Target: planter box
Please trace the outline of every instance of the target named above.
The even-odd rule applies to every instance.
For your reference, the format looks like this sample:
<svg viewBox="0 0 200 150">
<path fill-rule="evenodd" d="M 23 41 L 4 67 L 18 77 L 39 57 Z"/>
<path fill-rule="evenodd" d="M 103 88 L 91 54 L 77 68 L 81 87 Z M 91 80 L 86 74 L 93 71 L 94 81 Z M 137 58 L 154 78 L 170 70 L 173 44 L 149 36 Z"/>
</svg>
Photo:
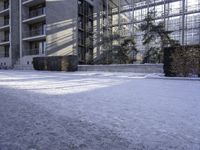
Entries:
<svg viewBox="0 0 200 150">
<path fill-rule="evenodd" d="M 163 64 L 115 64 L 111 65 L 79 65 L 78 68 L 79 71 L 97 71 L 114 72 L 124 72 L 141 73 L 163 73 Z"/>
</svg>

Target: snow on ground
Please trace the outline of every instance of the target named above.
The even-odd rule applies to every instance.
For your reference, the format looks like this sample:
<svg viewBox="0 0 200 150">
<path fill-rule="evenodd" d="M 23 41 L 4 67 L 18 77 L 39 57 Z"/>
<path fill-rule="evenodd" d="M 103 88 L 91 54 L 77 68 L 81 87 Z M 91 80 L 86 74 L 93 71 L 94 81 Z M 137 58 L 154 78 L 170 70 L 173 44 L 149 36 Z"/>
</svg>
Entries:
<svg viewBox="0 0 200 150">
<path fill-rule="evenodd" d="M 80 72 L 72 73 L 56 72 L 18 71 L 0 71 L 0 150 L 175 150 L 200 150 L 200 81 L 195 81 L 152 79 L 148 79 L 150 75 L 126 73 Z"/>
</svg>

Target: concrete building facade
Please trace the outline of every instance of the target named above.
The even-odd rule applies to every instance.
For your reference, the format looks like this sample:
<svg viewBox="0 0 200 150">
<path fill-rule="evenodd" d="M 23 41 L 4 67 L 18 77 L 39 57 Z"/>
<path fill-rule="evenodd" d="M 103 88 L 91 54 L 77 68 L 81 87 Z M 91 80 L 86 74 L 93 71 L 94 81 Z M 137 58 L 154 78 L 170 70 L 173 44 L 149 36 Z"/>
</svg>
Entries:
<svg viewBox="0 0 200 150">
<path fill-rule="evenodd" d="M 57 56 L 70 55 L 75 54 L 76 47 L 77 21 L 77 1 L 71 0 L 56 1 L 48 0 L 21 0 L 20 3 L 20 45 L 20 57 L 19 66 L 25 67 L 31 65 L 33 57 L 44 56 Z"/>
<path fill-rule="evenodd" d="M 99 32 L 100 28 L 100 22 L 96 21 L 96 27 L 94 27 L 94 14 L 99 14 L 101 12 L 102 0 L 63 0 L 59 1 L 45 0 L 20 0 L 20 5 L 20 56 L 18 64 L 14 65 L 22 68 L 26 68 L 32 65 L 32 61 L 33 57 L 44 56 L 57 56 L 74 55 L 78 55 L 80 64 L 86 62 L 87 55 L 93 56 L 93 41 L 94 43 L 93 34 L 94 30 Z M 96 15 L 95 20 L 99 20 L 101 16 Z"/>
</svg>

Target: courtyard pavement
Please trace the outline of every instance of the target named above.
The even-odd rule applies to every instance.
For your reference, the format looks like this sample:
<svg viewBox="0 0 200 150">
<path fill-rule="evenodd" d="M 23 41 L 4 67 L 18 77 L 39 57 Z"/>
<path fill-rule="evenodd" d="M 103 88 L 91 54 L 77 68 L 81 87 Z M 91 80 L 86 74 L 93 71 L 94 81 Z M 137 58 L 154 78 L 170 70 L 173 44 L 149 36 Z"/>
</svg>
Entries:
<svg viewBox="0 0 200 150">
<path fill-rule="evenodd" d="M 49 72 L 0 70 L 0 150 L 200 150 L 200 81 L 186 80 L 148 79 L 149 75 L 113 73 L 85 72 L 65 73 L 67 72 Z"/>
</svg>

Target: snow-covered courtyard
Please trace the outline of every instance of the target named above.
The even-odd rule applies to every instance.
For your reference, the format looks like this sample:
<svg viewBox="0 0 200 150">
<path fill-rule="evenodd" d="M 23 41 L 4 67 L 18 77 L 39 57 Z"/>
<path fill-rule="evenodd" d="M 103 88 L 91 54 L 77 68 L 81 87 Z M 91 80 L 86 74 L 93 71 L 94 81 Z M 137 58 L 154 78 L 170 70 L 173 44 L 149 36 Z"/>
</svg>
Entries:
<svg viewBox="0 0 200 150">
<path fill-rule="evenodd" d="M 200 150 L 200 81 L 184 80 L 152 79 L 147 76 L 128 73 L 77 72 L 73 73 L 59 72 L 16 71 L 1 71 L 0 72 L 0 150 Z"/>
</svg>

